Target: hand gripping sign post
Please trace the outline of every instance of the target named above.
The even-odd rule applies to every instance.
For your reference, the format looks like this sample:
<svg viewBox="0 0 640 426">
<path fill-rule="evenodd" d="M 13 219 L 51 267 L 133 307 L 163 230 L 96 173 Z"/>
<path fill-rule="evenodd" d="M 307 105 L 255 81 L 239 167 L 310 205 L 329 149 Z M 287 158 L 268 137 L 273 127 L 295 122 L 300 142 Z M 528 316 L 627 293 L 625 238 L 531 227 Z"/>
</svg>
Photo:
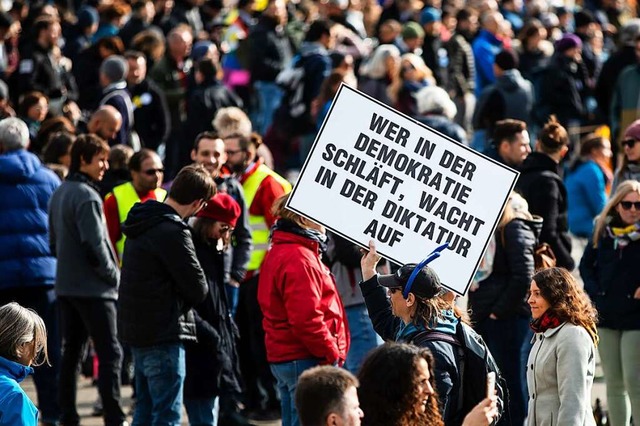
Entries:
<svg viewBox="0 0 640 426">
<path fill-rule="evenodd" d="M 447 242 L 449 246 L 438 260 L 437 271 L 443 285 L 462 296 L 466 293 L 518 176 L 517 172 L 447 137 L 375 100 L 343 84 L 339 90 L 303 168 L 286 207 L 309 218 L 351 241 L 366 248 L 370 239 L 376 240 L 377 252 L 398 264 L 417 263 L 436 248 Z"/>
</svg>

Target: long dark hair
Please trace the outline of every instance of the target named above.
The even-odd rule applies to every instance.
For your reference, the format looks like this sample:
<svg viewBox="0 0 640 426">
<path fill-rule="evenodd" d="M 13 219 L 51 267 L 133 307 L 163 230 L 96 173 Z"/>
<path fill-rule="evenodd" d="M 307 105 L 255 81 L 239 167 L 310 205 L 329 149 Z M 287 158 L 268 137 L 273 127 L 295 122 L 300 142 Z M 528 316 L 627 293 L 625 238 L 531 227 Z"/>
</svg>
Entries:
<svg viewBox="0 0 640 426">
<path fill-rule="evenodd" d="M 596 329 L 597 317 L 597 312 L 584 290 L 578 286 L 574 277 L 566 269 L 555 267 L 553 268 L 543 269 L 535 274 L 532 279 L 536 284 L 540 291 L 541 295 L 550 305 L 550 309 L 559 319 L 584 328 L 590 335 L 596 345 L 599 340 Z"/>
<path fill-rule="evenodd" d="M 443 422 L 438 409 L 433 370 L 434 361 L 433 357 L 428 349 L 406 344 L 386 343 L 370 352 L 361 367 L 358 377 L 360 384 L 358 391 L 361 409 L 366 413 L 361 424 L 369 426 L 443 426 Z M 421 379 L 417 374 L 417 366 L 420 359 L 424 359 L 429 366 L 430 382 L 435 391 L 428 399 L 425 412 L 421 410 L 421 397 L 417 391 Z"/>
</svg>

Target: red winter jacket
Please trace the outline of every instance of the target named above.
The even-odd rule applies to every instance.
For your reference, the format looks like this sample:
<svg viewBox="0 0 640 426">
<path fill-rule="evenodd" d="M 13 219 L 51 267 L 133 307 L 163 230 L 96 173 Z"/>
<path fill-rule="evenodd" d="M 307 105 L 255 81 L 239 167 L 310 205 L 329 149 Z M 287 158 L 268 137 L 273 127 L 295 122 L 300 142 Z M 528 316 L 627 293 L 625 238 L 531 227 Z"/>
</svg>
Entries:
<svg viewBox="0 0 640 426">
<path fill-rule="evenodd" d="M 276 230 L 273 234 L 271 247 L 261 267 L 258 288 L 258 300 L 264 315 L 263 323 L 268 362 L 275 363 L 312 358 L 322 359 L 321 364 L 343 363 L 346 357 L 349 345 L 349 337 L 345 311 L 334 280 L 327 266 L 322 263 L 320 257 L 319 244 L 312 240 L 292 233 Z"/>
</svg>

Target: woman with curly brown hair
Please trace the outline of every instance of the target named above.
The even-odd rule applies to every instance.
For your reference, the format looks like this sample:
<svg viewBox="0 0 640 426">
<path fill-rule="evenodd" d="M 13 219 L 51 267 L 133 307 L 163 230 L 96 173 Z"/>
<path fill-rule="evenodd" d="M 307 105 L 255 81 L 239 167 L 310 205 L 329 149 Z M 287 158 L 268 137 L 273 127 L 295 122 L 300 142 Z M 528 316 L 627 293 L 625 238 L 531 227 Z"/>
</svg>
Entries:
<svg viewBox="0 0 640 426">
<path fill-rule="evenodd" d="M 434 359 L 428 349 L 406 344 L 387 343 L 370 352 L 360 370 L 358 377 L 360 384 L 358 391 L 360 406 L 365 415 L 362 421 L 362 426 L 445 426 L 438 408 L 438 396 L 435 390 Z M 462 426 L 471 426 L 490 425 L 497 412 L 495 398 L 486 398 L 471 411 L 464 419 Z"/>
<path fill-rule="evenodd" d="M 549 426 L 553 425 L 596 426 L 590 405 L 595 366 L 595 345 L 599 342 L 596 327 L 597 314 L 585 292 L 578 286 L 574 277 L 564 268 L 548 268 L 540 271 L 533 276 L 528 302 L 531 308 L 532 318 L 531 327 L 535 333 L 534 342 L 527 364 L 527 380 L 529 396 L 528 426 Z"/>
</svg>

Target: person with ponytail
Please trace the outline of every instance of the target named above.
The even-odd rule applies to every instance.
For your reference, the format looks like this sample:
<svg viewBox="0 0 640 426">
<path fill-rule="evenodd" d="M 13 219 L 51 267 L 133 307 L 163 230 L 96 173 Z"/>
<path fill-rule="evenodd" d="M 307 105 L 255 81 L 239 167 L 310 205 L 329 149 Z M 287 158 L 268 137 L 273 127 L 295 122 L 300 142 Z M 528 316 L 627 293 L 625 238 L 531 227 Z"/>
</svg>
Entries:
<svg viewBox="0 0 640 426">
<path fill-rule="evenodd" d="M 539 242 L 549 244 L 556 256 L 557 266 L 572 270 L 576 264 L 571 256 L 571 240 L 569 235 L 567 190 L 560 176 L 560 163 L 568 151 L 569 139 L 568 132 L 557 120 L 555 116 L 551 116 L 539 134 L 535 147 L 535 151 L 524 160 L 520 169 L 521 174 L 516 185 L 516 190 L 528 201 L 530 214 L 543 217 L 543 224 Z"/>
<path fill-rule="evenodd" d="M 596 426 L 590 405 L 595 366 L 595 347 L 598 343 L 598 336 L 596 326 L 597 314 L 588 297 L 579 286 L 573 276 L 566 269 L 554 267 L 541 270 L 534 275 L 531 283 L 528 301 L 532 314 L 531 328 L 535 332 L 534 341 L 526 366 L 529 400 L 527 426 L 569 425 L 578 426 Z"/>
<path fill-rule="evenodd" d="M 640 281 L 638 277 L 638 265 L 640 265 L 640 181 L 628 180 L 620 184 L 596 221 L 591 243 L 587 247 L 579 267 L 585 289 L 594 302 L 600 316 L 598 331 L 603 343 L 600 347 L 600 353 L 607 390 L 607 401 L 611 426 L 628 425 L 632 414 L 634 419 L 640 419 L 640 381 L 637 374 L 640 363 Z"/>
</svg>

